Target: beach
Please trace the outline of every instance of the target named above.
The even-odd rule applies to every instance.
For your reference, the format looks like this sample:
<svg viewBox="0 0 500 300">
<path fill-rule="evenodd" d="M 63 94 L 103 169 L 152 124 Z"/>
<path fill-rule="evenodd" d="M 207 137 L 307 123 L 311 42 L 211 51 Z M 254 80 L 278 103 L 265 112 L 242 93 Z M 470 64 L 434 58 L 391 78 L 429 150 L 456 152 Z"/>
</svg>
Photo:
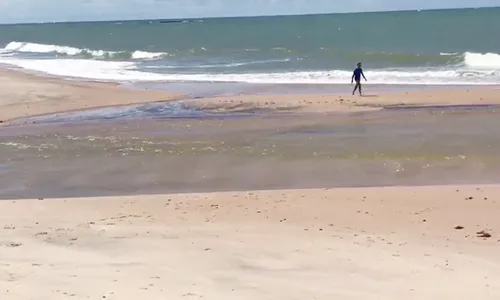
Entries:
<svg viewBox="0 0 500 300">
<path fill-rule="evenodd" d="M 500 299 L 500 259 L 497 254 L 500 241 L 500 138 L 500 56 L 498 52 L 499 8 L 322 15 L 194 19 L 169 22 L 154 20 L 1 25 L 0 39 L 0 299 L 399 299 Z M 368 82 L 363 82 L 363 96 L 352 95 L 352 67 L 361 60 Z"/>
<path fill-rule="evenodd" d="M 499 225 L 498 186 L 472 186 L 321 189 L 164 195 L 82 199 L 40 199 L 0 202 L 2 223 L 0 294 L 3 299 L 137 299 L 141 298 L 158 299 L 311 299 L 444 299 L 495 299 L 500 296 L 499 275 L 500 262 L 497 253 Z"/>
<path fill-rule="evenodd" d="M 151 299 L 435 299 L 497 299 L 500 295 L 499 260 L 495 252 L 499 242 L 498 169 L 495 156 L 500 148 L 495 138 L 496 107 L 481 106 L 500 102 L 496 88 L 469 88 L 462 90 L 381 94 L 367 98 L 332 95 L 240 96 L 197 99 L 186 104 L 220 115 L 206 117 L 111 120 L 104 122 L 71 121 L 73 117 L 46 123 L 43 118 L 28 122 L 19 117 L 78 110 L 177 98 L 169 93 L 124 89 L 115 85 L 50 78 L 2 70 L 2 82 L 10 82 L 0 98 L 3 118 L 8 121 L 2 129 L 0 152 L 6 162 L 0 167 L 1 189 L 0 213 L 2 222 L 0 292 L 1 299 L 136 299 L 145 297 Z M 429 109 L 384 111 L 384 107 L 393 105 L 410 107 L 430 105 Z M 466 109 L 445 109 L 465 104 Z M 428 132 L 420 138 L 415 129 Z M 37 93 L 25 93 L 28 85 Z M 225 117 L 225 112 L 244 114 Z"/>
<path fill-rule="evenodd" d="M 353 96 L 348 93 L 306 94 L 297 93 L 288 95 L 278 94 L 214 96 L 205 97 L 184 103 L 186 107 L 212 112 L 253 112 L 264 111 L 289 112 L 310 112 L 319 113 L 365 111 L 379 110 L 384 107 L 395 106 L 439 106 L 462 105 L 479 106 L 500 105 L 500 90 L 499 86 L 487 87 L 479 87 L 469 86 L 462 88 L 445 89 L 441 88 L 431 89 L 427 88 L 423 91 L 399 92 L 378 92 L 368 89 L 362 98 L 357 94 Z M 3 87 L 0 96 L 0 122 L 17 124 L 16 120 L 36 116 L 87 110 L 91 109 L 180 100 L 188 100 L 190 96 L 178 92 L 125 88 L 118 84 L 110 82 L 84 81 L 76 79 L 65 79 L 54 77 L 49 77 L 7 69 L 1 69 L 0 74 L 0 81 Z"/>
<path fill-rule="evenodd" d="M 67 80 L 53 77 L 35 76 L 37 75 L 3 68 L 0 72 L 0 83 L 3 87 L 0 93 L 0 121 L 5 122 L 12 119 L 30 116 L 102 107 L 124 105 L 138 103 L 146 103 L 171 100 L 172 99 L 181 99 L 183 95 L 171 93 L 152 91 L 140 91 L 118 88 L 118 84 L 114 83 L 94 82 L 83 82 Z"/>
<path fill-rule="evenodd" d="M 204 110 L 219 112 L 226 112 L 264 110 L 289 111 L 314 112 L 346 112 L 379 110 L 384 107 L 397 106 L 403 107 L 412 106 L 439 106 L 462 105 L 478 106 L 487 105 L 500 105 L 500 91 L 498 87 L 493 88 L 475 87 L 467 87 L 462 89 L 403 92 L 375 93 L 368 91 L 361 97 L 357 94 L 353 96 L 344 94 L 309 94 L 289 95 L 285 98 L 281 95 L 245 95 L 237 98 L 233 96 L 205 98 L 193 103 L 193 107 L 200 108 Z"/>
</svg>

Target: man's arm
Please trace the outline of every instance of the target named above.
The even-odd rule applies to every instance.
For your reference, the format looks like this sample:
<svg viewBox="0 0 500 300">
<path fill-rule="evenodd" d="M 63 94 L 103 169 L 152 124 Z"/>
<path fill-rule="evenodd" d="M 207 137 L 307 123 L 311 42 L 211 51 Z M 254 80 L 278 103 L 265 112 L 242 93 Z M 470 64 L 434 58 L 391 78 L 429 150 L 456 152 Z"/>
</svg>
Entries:
<svg viewBox="0 0 500 300">
<path fill-rule="evenodd" d="M 353 83 L 355 75 L 355 74 L 354 72 L 351 79 L 351 83 Z"/>
<path fill-rule="evenodd" d="M 366 82 L 367 80 L 362 70 L 361 74 L 365 80 Z"/>
</svg>

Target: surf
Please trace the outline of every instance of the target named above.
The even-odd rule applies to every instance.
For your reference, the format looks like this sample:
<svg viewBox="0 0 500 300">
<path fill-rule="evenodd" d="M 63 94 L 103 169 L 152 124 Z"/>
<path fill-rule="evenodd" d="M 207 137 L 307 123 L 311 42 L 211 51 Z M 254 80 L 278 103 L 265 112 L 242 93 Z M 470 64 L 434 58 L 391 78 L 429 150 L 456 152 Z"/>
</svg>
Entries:
<svg viewBox="0 0 500 300">
<path fill-rule="evenodd" d="M 496 69 L 500 70 L 500 54 L 496 53 L 483 53 L 466 52 L 464 55 L 464 64 L 472 68 L 478 68 L 485 69 L 483 68 L 492 69 Z"/>
<path fill-rule="evenodd" d="M 265 84 L 349 84 L 352 70 L 341 68 L 329 69 L 325 67 L 308 68 L 304 61 L 308 59 L 328 59 L 322 56 L 317 57 L 313 55 L 295 57 L 287 53 L 282 56 L 273 56 L 260 52 L 257 56 L 228 55 L 224 56 L 209 54 L 175 52 L 175 55 L 164 52 L 151 52 L 143 50 L 96 50 L 64 45 L 11 41 L 0 49 L 0 62 L 29 70 L 58 76 L 110 81 L 207 82 L 231 82 Z M 366 72 L 370 84 L 422 85 L 496 85 L 500 83 L 500 54 L 491 52 L 487 53 L 469 52 L 441 52 L 434 54 L 422 54 L 379 52 L 350 53 L 349 57 L 342 57 L 341 60 L 355 61 L 359 58 L 367 64 Z M 372 68 L 368 66 L 377 61 L 383 65 L 397 65 L 397 67 L 384 67 Z M 338 50 L 324 49 L 332 57 L 345 54 Z M 248 53 L 246 47 L 243 52 Z"/>
<path fill-rule="evenodd" d="M 122 51 L 118 50 L 114 51 L 88 49 L 69 46 L 45 44 L 13 41 L 9 43 L 1 50 L 5 53 L 30 53 L 47 54 L 51 53 L 66 56 L 79 56 L 91 58 L 112 59 L 156 59 L 169 56 L 169 53 L 163 52 L 150 52 L 141 50 L 129 51 Z"/>
<path fill-rule="evenodd" d="M 234 82 L 268 84 L 349 84 L 352 71 L 344 70 L 304 71 L 278 72 L 243 73 L 159 73 L 153 72 L 149 69 L 142 69 L 138 63 L 130 61 L 107 61 L 76 59 L 19 59 L 11 57 L 1 57 L 0 62 L 30 70 L 63 77 L 70 77 L 109 81 L 125 81 L 129 82 L 140 81 L 173 82 Z M 365 70 L 370 84 L 441 85 L 496 85 L 500 80 L 500 71 L 484 70 L 472 70 L 464 68 L 460 69 L 415 69 L 411 70 L 385 69 Z"/>
</svg>

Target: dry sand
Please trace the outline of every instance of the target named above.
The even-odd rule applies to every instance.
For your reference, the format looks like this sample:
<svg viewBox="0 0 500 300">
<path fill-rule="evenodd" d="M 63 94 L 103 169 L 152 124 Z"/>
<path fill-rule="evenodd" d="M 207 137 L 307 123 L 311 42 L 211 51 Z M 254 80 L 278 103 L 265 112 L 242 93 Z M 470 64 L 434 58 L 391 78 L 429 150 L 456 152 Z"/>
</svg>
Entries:
<svg viewBox="0 0 500 300">
<path fill-rule="evenodd" d="M 346 112 L 376 110 L 384 106 L 397 105 L 407 106 L 414 105 L 421 105 L 425 106 L 434 105 L 459 105 L 468 104 L 473 105 L 500 104 L 500 88 L 496 87 L 473 87 L 454 90 L 438 90 L 402 93 L 391 93 L 371 94 L 368 92 L 362 97 L 358 96 L 329 94 L 323 95 L 319 94 L 313 95 L 254 95 L 230 96 L 201 99 L 198 101 L 189 103 L 191 106 L 211 111 L 224 112 L 251 111 L 265 110 L 278 111 L 323 112 Z M 369 90 L 369 86 L 364 89 Z"/>
<path fill-rule="evenodd" d="M 46 77 L 4 69 L 0 69 L 0 121 L 5 122 L 11 119 L 23 117 L 68 111 L 102 107 L 173 100 L 183 98 L 183 95 L 165 92 L 153 91 L 132 90 L 120 87 L 114 83 L 83 82 Z"/>
<path fill-rule="evenodd" d="M 1 201 L 0 282 L 0 299 L 298 299 L 500 299 L 500 257 L 498 253 L 500 234 L 500 186 L 438 186 L 434 187 L 333 189 L 146 196 L 84 199 Z M 492 237 L 480 237 L 483 230 Z"/>
</svg>

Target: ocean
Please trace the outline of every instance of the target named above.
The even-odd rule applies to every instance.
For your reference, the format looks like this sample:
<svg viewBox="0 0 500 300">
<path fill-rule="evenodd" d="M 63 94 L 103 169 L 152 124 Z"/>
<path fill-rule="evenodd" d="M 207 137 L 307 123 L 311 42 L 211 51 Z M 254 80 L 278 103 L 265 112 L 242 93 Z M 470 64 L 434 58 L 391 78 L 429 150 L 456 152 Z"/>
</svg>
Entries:
<svg viewBox="0 0 500 300">
<path fill-rule="evenodd" d="M 0 25 L 0 63 L 58 76 L 122 82 L 225 82 L 285 84 L 349 84 L 352 71 L 358 61 L 362 62 L 370 84 L 437 85 L 489 85 L 500 84 L 500 8 L 475 9 L 392 12 L 295 16 L 196 19 L 163 21 L 157 20 L 66 23 Z"/>
</svg>

